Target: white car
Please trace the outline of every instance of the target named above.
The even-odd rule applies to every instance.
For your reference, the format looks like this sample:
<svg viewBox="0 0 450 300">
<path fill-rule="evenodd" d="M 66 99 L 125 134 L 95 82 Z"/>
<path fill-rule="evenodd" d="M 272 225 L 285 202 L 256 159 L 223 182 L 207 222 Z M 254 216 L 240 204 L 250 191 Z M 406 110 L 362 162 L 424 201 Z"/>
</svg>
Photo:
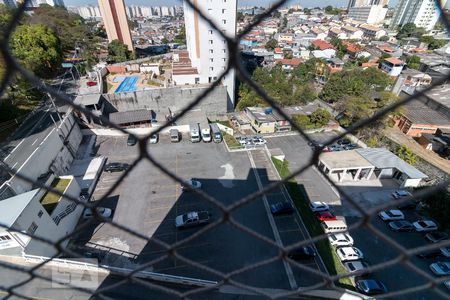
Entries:
<svg viewBox="0 0 450 300">
<path fill-rule="evenodd" d="M 450 280 L 444 282 L 444 286 L 449 290 L 450 290 Z"/>
<path fill-rule="evenodd" d="M 262 138 L 259 137 L 255 137 L 251 140 L 254 145 L 262 145 L 266 144 L 266 140 L 265 140 Z"/>
<path fill-rule="evenodd" d="M 111 217 L 112 213 L 112 210 L 109 208 L 101 207 L 97 207 L 96 210 L 98 215 L 103 216 L 101 217 L 107 218 Z M 92 218 L 94 215 L 94 214 L 91 208 L 86 208 L 83 214 L 83 218 L 86 219 Z"/>
<path fill-rule="evenodd" d="M 341 247 L 336 250 L 336 252 L 339 258 L 342 262 L 349 261 L 359 260 L 363 258 L 364 257 L 362 251 L 355 247 Z"/>
<path fill-rule="evenodd" d="M 392 193 L 392 195 L 395 199 L 399 199 L 405 197 L 410 196 L 412 195 L 408 192 L 403 190 L 397 190 Z"/>
<path fill-rule="evenodd" d="M 347 233 L 339 233 L 337 234 L 331 234 L 328 238 L 332 246 L 338 247 L 345 246 L 353 246 L 353 238 Z"/>
<path fill-rule="evenodd" d="M 369 265 L 364 261 L 352 261 L 344 263 L 344 266 L 349 274 L 352 274 L 357 272 L 361 272 L 361 274 L 364 274 L 363 270 L 369 267 Z"/>
<path fill-rule="evenodd" d="M 450 262 L 436 262 L 434 263 L 433 263 L 429 266 L 432 272 L 437 275 L 440 276 L 446 276 L 450 275 Z"/>
<path fill-rule="evenodd" d="M 403 220 L 404 218 L 404 214 L 399 210 L 392 209 L 392 210 L 381 211 L 378 215 L 382 221 L 390 221 Z"/>
<path fill-rule="evenodd" d="M 158 141 L 158 134 L 153 134 L 152 136 L 151 134 L 150 141 L 149 139 L 150 144 L 156 144 Z"/>
<path fill-rule="evenodd" d="M 189 190 L 188 187 L 190 187 L 192 189 L 201 189 L 202 187 L 202 186 L 201 182 L 193 179 L 192 179 L 185 181 L 182 185 L 182 189 L 183 191 L 187 191 Z"/>
<path fill-rule="evenodd" d="M 450 258 L 450 247 L 442 247 L 444 248 L 440 248 L 440 250 L 443 256 L 447 257 L 445 258 Z"/>
<path fill-rule="evenodd" d="M 323 202 L 312 202 L 311 204 L 310 202 L 310 207 L 313 212 L 317 212 L 330 210 L 329 209 L 329 205 Z"/>
<path fill-rule="evenodd" d="M 417 221 L 413 223 L 413 225 L 416 231 L 419 232 L 425 232 L 434 231 L 438 229 L 438 227 L 436 223 L 432 221 L 428 220 L 420 220 L 422 221 Z"/>
</svg>

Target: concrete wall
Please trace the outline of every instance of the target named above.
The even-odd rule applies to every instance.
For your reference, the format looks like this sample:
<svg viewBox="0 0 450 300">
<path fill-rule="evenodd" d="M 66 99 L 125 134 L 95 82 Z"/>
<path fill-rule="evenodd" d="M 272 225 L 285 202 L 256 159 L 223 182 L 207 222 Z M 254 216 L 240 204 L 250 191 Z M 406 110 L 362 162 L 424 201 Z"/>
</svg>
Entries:
<svg viewBox="0 0 450 300">
<path fill-rule="evenodd" d="M 127 93 L 104 94 L 103 96 L 118 112 L 142 109 L 151 109 L 157 112 L 168 114 L 168 109 L 174 112 L 180 111 L 199 96 L 208 87 L 197 87 L 193 88 L 177 87 L 171 88 L 157 89 Z M 227 113 L 227 94 L 226 87 L 222 86 L 218 86 L 195 108 L 200 109 L 207 114 Z"/>
</svg>

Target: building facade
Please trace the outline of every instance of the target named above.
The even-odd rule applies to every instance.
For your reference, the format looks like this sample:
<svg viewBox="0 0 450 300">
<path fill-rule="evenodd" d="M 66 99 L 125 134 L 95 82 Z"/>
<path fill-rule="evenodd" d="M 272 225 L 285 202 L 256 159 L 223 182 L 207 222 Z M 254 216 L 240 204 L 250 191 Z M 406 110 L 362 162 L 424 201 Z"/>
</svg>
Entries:
<svg viewBox="0 0 450 300">
<path fill-rule="evenodd" d="M 129 51 L 134 51 L 133 46 L 130 30 L 128 25 L 128 21 L 126 13 L 125 5 L 123 0 L 99 0 L 99 4 L 100 10 L 107 34 L 109 42 L 114 40 L 118 40 L 127 45 Z"/>
<path fill-rule="evenodd" d="M 348 17 L 354 20 L 362 22 L 369 24 L 375 24 L 382 23 L 384 20 L 388 9 L 380 5 L 371 5 L 369 6 L 360 6 L 350 7 L 348 11 Z"/>
<path fill-rule="evenodd" d="M 391 22 L 390 27 L 394 29 L 400 26 L 410 23 L 414 23 L 417 27 L 421 27 L 431 31 L 438 20 L 441 14 L 437 7 L 434 0 L 400 0 L 397 5 Z M 442 7 L 445 7 L 447 0 L 442 0 L 441 3 Z"/>
<path fill-rule="evenodd" d="M 186 32 L 187 49 L 189 53 L 189 57 L 192 63 L 192 67 L 197 68 L 198 72 L 198 83 L 211 83 L 217 80 L 222 73 L 226 70 L 229 56 L 227 42 L 219 33 L 218 30 L 213 29 L 187 2 L 184 2 L 184 13 Z M 221 0 L 215 1 L 209 0 L 207 1 L 195 1 L 192 3 L 201 10 L 206 17 L 210 18 L 222 33 L 231 38 L 234 38 L 236 34 L 236 26 L 237 4 L 237 0 Z M 234 108 L 235 90 L 235 72 L 232 68 L 225 77 L 222 82 L 227 88 L 230 109 Z"/>
</svg>

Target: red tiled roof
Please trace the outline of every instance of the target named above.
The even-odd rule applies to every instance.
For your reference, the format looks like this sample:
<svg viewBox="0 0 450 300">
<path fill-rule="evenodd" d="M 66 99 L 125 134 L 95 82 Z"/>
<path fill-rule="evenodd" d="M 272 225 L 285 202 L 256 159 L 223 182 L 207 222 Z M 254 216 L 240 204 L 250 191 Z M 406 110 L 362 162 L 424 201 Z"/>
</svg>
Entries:
<svg viewBox="0 0 450 300">
<path fill-rule="evenodd" d="M 390 58 L 386 58 L 385 61 L 389 62 L 395 65 L 396 64 L 403 64 L 405 63 L 401 60 L 395 57 L 388 57 Z"/>
<path fill-rule="evenodd" d="M 362 50 L 362 48 L 360 46 L 353 44 L 349 42 L 344 41 L 342 42 L 346 47 L 347 52 L 354 53 L 356 53 Z"/>
<path fill-rule="evenodd" d="M 274 53 L 279 53 L 279 54 L 283 53 L 283 52 L 282 48 L 275 48 L 274 51 Z"/>
<path fill-rule="evenodd" d="M 333 49 L 334 47 L 329 43 L 325 41 L 321 40 L 314 40 L 313 42 L 312 40 L 312 45 L 320 49 L 320 50 Z"/>
<path fill-rule="evenodd" d="M 296 66 L 300 64 L 303 61 L 299 58 L 293 58 L 291 59 L 284 59 L 280 60 L 281 64 L 286 65 Z"/>
</svg>

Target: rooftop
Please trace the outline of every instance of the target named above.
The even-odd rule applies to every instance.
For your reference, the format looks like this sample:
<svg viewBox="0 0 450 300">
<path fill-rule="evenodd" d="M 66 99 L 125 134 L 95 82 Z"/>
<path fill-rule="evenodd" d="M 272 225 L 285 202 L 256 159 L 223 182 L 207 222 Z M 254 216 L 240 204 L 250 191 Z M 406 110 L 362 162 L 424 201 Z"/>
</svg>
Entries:
<svg viewBox="0 0 450 300">
<path fill-rule="evenodd" d="M 350 151 L 328 152 L 322 153 L 320 156 L 320 161 L 326 165 L 330 169 L 337 169 L 360 168 L 370 168 L 374 166 L 358 153 L 354 150 L 348 150 Z"/>
<path fill-rule="evenodd" d="M 390 58 L 386 58 L 385 61 L 390 63 L 394 65 L 403 65 L 404 63 L 403 61 L 395 57 L 388 57 Z"/>
<path fill-rule="evenodd" d="M 420 124 L 437 125 L 437 126 L 441 125 L 450 126 L 450 121 L 444 114 L 429 107 L 425 104 L 419 100 L 414 99 L 404 105 L 406 110 L 403 114 L 414 124 Z"/>
<path fill-rule="evenodd" d="M 315 40 L 311 42 L 312 45 L 319 48 L 321 50 L 330 49 L 334 49 L 333 45 L 325 41 L 321 40 Z"/>
<path fill-rule="evenodd" d="M 95 93 L 97 94 L 93 94 L 79 95 L 75 98 L 74 103 L 80 105 L 88 106 L 91 105 L 98 104 L 101 98 L 101 94 L 99 93 Z"/>
<path fill-rule="evenodd" d="M 152 118 L 152 110 L 142 109 L 140 110 L 128 111 L 111 113 L 109 116 L 109 120 L 114 123 L 120 125 L 120 124 L 124 124 L 142 122 L 149 122 Z"/>
<path fill-rule="evenodd" d="M 450 84 L 445 84 L 434 88 L 431 90 L 425 93 L 426 97 L 431 99 L 448 108 L 450 108 Z"/>
<path fill-rule="evenodd" d="M 22 214 L 23 210 L 27 207 L 30 202 L 36 195 L 39 191 L 39 188 L 31 191 L 17 195 L 13 197 L 5 199 L 0 201 L 0 212 L 2 212 L 0 215 L 0 222 L 3 226 L 8 227 L 13 226 L 18 217 Z"/>
</svg>

